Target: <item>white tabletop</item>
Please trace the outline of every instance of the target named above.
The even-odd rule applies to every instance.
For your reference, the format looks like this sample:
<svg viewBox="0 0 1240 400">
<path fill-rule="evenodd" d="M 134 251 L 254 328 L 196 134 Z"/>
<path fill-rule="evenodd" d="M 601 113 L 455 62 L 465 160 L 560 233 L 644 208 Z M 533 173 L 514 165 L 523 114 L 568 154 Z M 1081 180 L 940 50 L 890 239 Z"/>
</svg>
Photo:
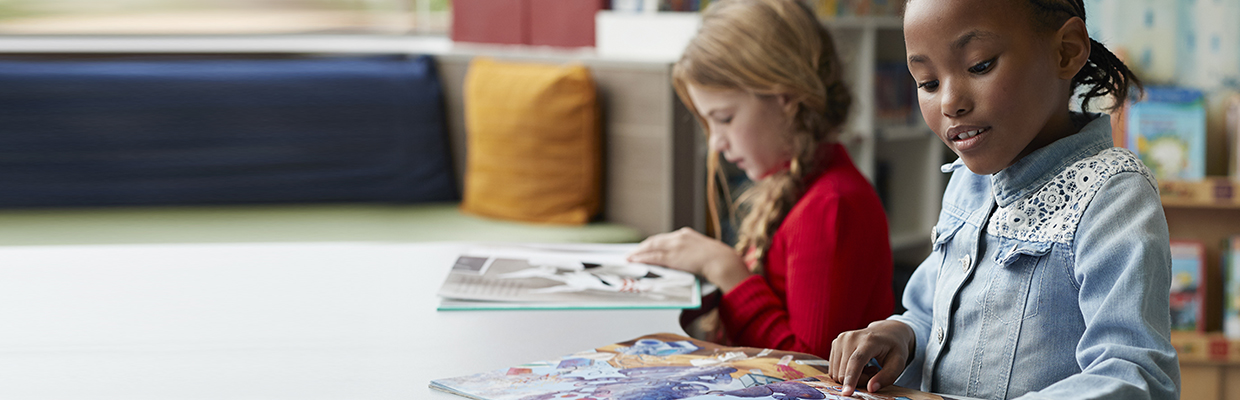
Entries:
<svg viewBox="0 0 1240 400">
<path fill-rule="evenodd" d="M 538 311 L 435 311 L 437 290 L 456 256 L 467 244 L 288 243 L 282 244 L 223 244 L 0 247 L 0 399 L 393 399 L 458 398 L 428 389 L 429 380 L 481 372 L 559 356 L 657 332 L 681 333 L 674 310 Z"/>
</svg>

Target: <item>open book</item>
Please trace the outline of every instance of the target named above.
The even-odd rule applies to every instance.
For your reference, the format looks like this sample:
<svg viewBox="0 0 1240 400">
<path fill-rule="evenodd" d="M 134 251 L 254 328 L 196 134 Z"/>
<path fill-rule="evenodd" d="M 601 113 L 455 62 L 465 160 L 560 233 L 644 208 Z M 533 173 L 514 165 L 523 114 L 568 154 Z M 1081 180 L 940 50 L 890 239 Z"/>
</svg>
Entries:
<svg viewBox="0 0 1240 400">
<path fill-rule="evenodd" d="M 516 400 L 585 399 L 608 400 L 633 399 L 796 399 L 943 400 L 941 396 L 892 386 L 875 393 L 856 392 L 853 396 L 841 396 L 840 385 L 829 377 L 825 360 L 808 354 L 746 347 L 726 347 L 669 333 L 660 333 L 573 354 L 558 359 L 531 363 L 479 374 L 430 381 L 431 388 L 479 400 Z"/>
<path fill-rule="evenodd" d="M 559 244 L 553 245 L 524 244 L 520 245 L 493 245 L 471 248 L 459 256 L 438 293 L 442 299 L 438 310 L 552 309 L 663 308 L 699 308 L 701 300 L 699 279 L 689 273 L 657 266 L 629 263 L 624 258 L 636 245 Z"/>
</svg>

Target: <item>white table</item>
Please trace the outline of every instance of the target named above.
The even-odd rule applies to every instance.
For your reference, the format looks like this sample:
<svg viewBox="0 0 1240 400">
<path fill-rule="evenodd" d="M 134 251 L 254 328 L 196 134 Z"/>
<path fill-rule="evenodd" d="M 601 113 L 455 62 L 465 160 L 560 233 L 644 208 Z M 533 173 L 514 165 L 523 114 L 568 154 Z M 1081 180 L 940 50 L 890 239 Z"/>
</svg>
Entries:
<svg viewBox="0 0 1240 400">
<path fill-rule="evenodd" d="M 656 332 L 680 332 L 676 310 L 534 311 L 435 311 L 437 290 L 456 254 L 468 245 L 460 243 L 393 244 L 380 243 L 299 243 L 291 244 L 223 244 L 0 247 L 0 399 L 394 399 L 459 398 L 428 389 L 429 380 L 481 372 L 559 356 Z"/>
</svg>

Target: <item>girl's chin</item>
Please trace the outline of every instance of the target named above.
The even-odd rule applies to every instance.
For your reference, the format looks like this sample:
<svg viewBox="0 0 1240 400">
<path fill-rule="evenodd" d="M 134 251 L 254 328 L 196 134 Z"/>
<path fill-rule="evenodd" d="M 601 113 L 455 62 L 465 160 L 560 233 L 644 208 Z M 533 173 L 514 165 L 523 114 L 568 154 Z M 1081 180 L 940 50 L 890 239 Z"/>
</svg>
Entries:
<svg viewBox="0 0 1240 400">
<path fill-rule="evenodd" d="M 972 173 L 979 175 L 990 175 L 998 172 L 1005 168 L 997 166 L 994 163 L 977 160 L 971 160 L 968 158 L 964 158 L 964 164 Z"/>
</svg>

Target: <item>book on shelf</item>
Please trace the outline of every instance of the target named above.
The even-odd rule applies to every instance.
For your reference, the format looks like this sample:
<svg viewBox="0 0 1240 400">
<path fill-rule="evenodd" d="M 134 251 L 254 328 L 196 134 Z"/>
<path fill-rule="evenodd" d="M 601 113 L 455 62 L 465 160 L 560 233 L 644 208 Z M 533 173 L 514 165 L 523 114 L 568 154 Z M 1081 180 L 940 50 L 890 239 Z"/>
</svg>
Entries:
<svg viewBox="0 0 1240 400">
<path fill-rule="evenodd" d="M 1223 330 L 1226 337 L 1235 340 L 1240 340 L 1240 235 L 1234 235 L 1224 239 L 1221 251 L 1223 259 L 1222 272 L 1224 282 L 1223 289 Z"/>
<path fill-rule="evenodd" d="M 1205 249 L 1204 243 L 1198 241 L 1178 240 L 1172 240 L 1170 244 L 1172 277 L 1170 292 L 1170 305 L 1172 329 L 1205 332 L 1205 298 L 1206 287 L 1204 280 L 1206 276 Z"/>
<path fill-rule="evenodd" d="M 603 400 L 638 399 L 824 399 L 943 400 L 943 396 L 893 386 L 871 393 L 859 391 L 850 397 L 840 395 L 841 385 L 830 378 L 826 361 L 810 354 L 748 347 L 727 347 L 670 333 L 659 333 L 583 351 L 554 359 L 529 363 L 477 374 L 430 381 L 430 388 L 478 400 L 552 399 Z"/>
<path fill-rule="evenodd" d="M 916 85 L 905 62 L 885 62 L 876 64 L 874 82 L 874 95 L 876 127 L 903 127 L 911 125 L 922 126 L 918 113 Z"/>
<path fill-rule="evenodd" d="M 1240 179 L 1240 93 L 1232 95 L 1227 101 L 1225 115 L 1226 137 L 1228 141 L 1229 157 L 1229 174 L 1232 179 Z"/>
<path fill-rule="evenodd" d="M 636 244 L 607 245 L 565 244 L 496 244 L 470 248 L 458 256 L 437 294 L 441 297 L 439 311 L 460 310 L 548 309 L 675 309 L 698 308 L 701 303 L 701 285 L 697 277 L 689 273 L 664 267 L 626 262 L 625 255 L 636 248 Z"/>
<path fill-rule="evenodd" d="M 1126 130 L 1122 135 L 1127 143 L 1126 147 L 1135 152 L 1144 164 L 1149 167 L 1158 181 L 1171 180 L 1199 181 L 1205 177 L 1206 114 L 1202 92 L 1194 89 L 1166 87 L 1147 87 L 1145 98 L 1129 105 L 1125 111 L 1125 121 L 1121 128 Z"/>
</svg>

